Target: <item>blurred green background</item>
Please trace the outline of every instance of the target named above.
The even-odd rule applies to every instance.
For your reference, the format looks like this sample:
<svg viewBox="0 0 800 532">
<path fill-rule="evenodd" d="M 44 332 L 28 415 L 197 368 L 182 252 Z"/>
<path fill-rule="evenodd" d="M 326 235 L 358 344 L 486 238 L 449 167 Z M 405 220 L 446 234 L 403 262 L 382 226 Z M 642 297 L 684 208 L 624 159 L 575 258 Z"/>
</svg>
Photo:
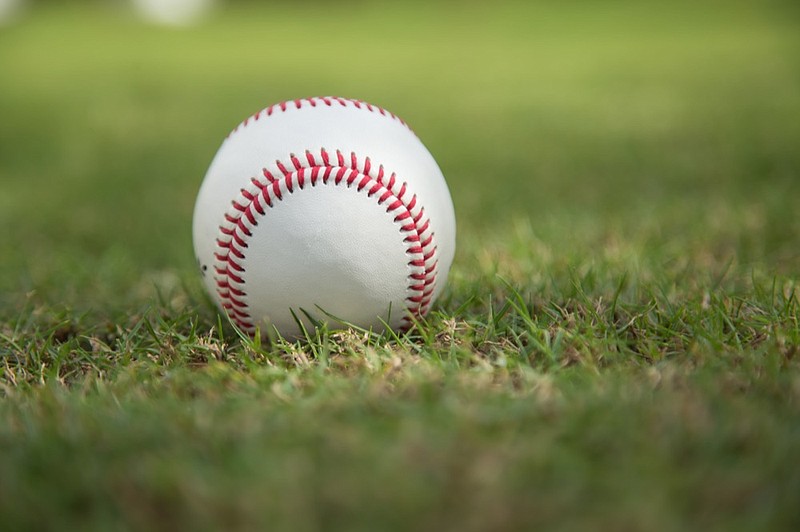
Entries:
<svg viewBox="0 0 800 532">
<path fill-rule="evenodd" d="M 800 453 L 798 282 L 800 264 L 800 4 L 788 1 L 341 2 L 225 2 L 195 24 L 169 25 L 146 19 L 126 1 L 38 1 L 0 24 L 0 518 L 0 526 L 163 529 L 244 528 L 256 524 L 291 530 L 356 529 L 527 529 L 533 525 L 570 530 L 798 529 L 800 475 L 792 460 Z M 317 94 L 359 98 L 387 108 L 408 122 L 439 162 L 451 189 L 458 222 L 458 250 L 447 290 L 420 335 L 388 343 L 346 335 L 304 345 L 259 346 L 239 340 L 203 300 L 191 247 L 191 209 L 203 175 L 222 140 L 243 118 L 274 102 Z"/>
<path fill-rule="evenodd" d="M 514 226 L 530 224 L 536 237 L 554 254 L 601 255 L 638 238 L 661 259 L 680 253 L 699 261 L 705 253 L 781 272 L 796 271 L 800 153 L 800 87 L 798 9 L 792 2 L 603 2 L 573 1 L 556 4 L 537 2 L 421 2 L 417 3 L 229 2 L 195 26 L 177 28 L 148 24 L 121 3 L 36 2 L 0 31 L 0 250 L 3 260 L 0 292 L 7 299 L 36 288 L 45 300 L 76 306 L 130 304 L 126 296 L 136 297 L 138 276 L 191 270 L 190 219 L 195 194 L 207 166 L 224 136 L 244 117 L 269 104 L 289 98 L 331 94 L 364 99 L 390 109 L 409 122 L 440 163 L 451 187 L 459 224 L 457 271 L 469 272 L 467 250 L 507 236 Z"/>
</svg>

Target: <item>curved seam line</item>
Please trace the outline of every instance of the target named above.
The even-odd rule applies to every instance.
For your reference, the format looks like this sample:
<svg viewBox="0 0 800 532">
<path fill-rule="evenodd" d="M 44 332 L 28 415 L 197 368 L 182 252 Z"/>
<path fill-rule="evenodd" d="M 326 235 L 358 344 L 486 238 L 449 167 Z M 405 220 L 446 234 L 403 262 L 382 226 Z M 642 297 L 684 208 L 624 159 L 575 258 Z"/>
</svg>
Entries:
<svg viewBox="0 0 800 532">
<path fill-rule="evenodd" d="M 258 111 L 241 122 L 228 134 L 227 139 L 241 129 L 247 127 L 250 123 L 259 121 L 261 119 L 269 117 L 276 113 L 283 113 L 295 110 L 300 110 L 309 106 L 313 108 L 321 105 L 332 107 L 337 104 L 342 107 L 354 107 L 359 110 L 364 110 L 394 119 L 400 123 L 413 133 L 409 125 L 395 114 L 383 108 L 373 105 L 362 100 L 337 97 L 329 97 L 313 97 L 289 100 L 274 104 Z"/>
<path fill-rule="evenodd" d="M 434 232 L 430 227 L 430 220 L 414 194 L 410 199 L 404 199 L 409 193 L 407 183 L 399 181 L 393 172 L 388 177 L 382 165 L 375 168 L 368 156 L 362 162 L 353 151 L 348 158 L 337 149 L 332 161 L 331 153 L 323 147 L 320 151 L 321 165 L 310 151 L 305 151 L 305 161 L 291 153 L 288 161 L 274 161 L 280 173 L 263 169 L 263 178 L 252 177 L 250 181 L 252 189 L 242 188 L 220 225 L 216 246 L 214 276 L 221 305 L 229 316 L 240 328 L 252 331 L 255 327 L 245 299 L 245 269 L 239 261 L 244 261 L 253 229 L 276 201 L 283 201 L 285 193 L 291 194 L 308 186 L 314 187 L 320 181 L 327 185 L 332 179 L 334 186 L 356 187 L 357 192 L 366 191 L 368 197 L 378 196 L 377 204 L 383 206 L 388 203 L 386 214 L 404 209 L 392 219 L 402 234 L 411 233 L 402 240 L 407 244 L 406 252 L 416 256 L 406 264 L 423 270 L 408 273 L 406 290 L 416 294 L 405 298 L 407 312 L 402 318 L 402 329 L 409 329 L 415 317 L 427 313 L 435 287 L 438 268 L 437 248 L 434 242 Z"/>
</svg>

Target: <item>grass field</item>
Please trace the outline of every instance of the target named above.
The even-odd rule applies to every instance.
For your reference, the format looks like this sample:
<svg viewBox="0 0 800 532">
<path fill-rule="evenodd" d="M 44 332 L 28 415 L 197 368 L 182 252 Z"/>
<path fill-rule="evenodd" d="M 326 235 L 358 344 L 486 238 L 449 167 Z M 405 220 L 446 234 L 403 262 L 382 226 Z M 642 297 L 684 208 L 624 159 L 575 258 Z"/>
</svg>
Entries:
<svg viewBox="0 0 800 532">
<path fill-rule="evenodd" d="M 101 5 L 42 5 L 16 24 L 0 31 L 0 529 L 22 529 L 517 530 L 800 530 L 800 324 L 800 11 L 789 2 L 574 2 L 556 3 L 275 3 L 239 5 L 194 29 L 173 30 L 148 26 Z M 217 316 L 202 290 L 192 254 L 190 227 L 194 196 L 221 139 L 243 118 L 266 105 L 289 98 L 326 94 L 361 98 L 392 110 L 408 121 L 439 162 L 450 186 L 458 220 L 458 249 L 448 288 L 430 316 L 409 337 L 381 338 L 354 332 L 320 334 L 309 342 L 267 345 L 241 338 Z"/>
</svg>

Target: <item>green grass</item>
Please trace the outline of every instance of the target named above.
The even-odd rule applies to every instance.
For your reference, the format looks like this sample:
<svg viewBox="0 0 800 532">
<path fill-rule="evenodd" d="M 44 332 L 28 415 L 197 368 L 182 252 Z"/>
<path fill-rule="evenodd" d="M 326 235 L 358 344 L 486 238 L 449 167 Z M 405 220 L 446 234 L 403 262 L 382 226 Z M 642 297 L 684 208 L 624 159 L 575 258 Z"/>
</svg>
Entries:
<svg viewBox="0 0 800 532">
<path fill-rule="evenodd" d="M 556 6 L 533 3 L 291 4 L 243 5 L 194 30 L 153 29 L 99 6 L 41 6 L 20 24 L 0 31 L 0 528 L 51 529 L 498 530 L 560 529 L 565 530 L 795 530 L 800 528 L 800 469 L 794 465 L 800 449 L 800 236 L 800 13 L 791 3 L 569 2 Z M 458 250 L 448 289 L 427 320 L 405 338 L 321 331 L 307 342 L 266 344 L 242 338 L 218 317 L 202 292 L 191 250 L 190 222 L 195 192 L 220 141 L 243 117 L 275 101 L 320 93 L 357 97 L 387 107 L 409 122 L 440 163 L 452 191 L 458 220 Z"/>
</svg>

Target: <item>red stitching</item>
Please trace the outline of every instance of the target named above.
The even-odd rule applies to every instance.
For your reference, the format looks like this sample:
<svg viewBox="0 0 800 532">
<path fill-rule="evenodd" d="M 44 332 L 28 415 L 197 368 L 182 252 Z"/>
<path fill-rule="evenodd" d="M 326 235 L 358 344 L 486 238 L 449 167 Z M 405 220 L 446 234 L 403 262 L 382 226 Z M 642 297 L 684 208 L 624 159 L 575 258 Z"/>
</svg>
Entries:
<svg viewBox="0 0 800 532">
<path fill-rule="evenodd" d="M 314 109 L 320 102 L 329 107 L 333 106 L 334 102 L 339 104 L 342 108 L 351 106 L 357 109 L 379 114 L 385 117 L 388 117 L 399 122 L 411 131 L 411 129 L 403 120 L 393 113 L 385 109 L 368 103 L 362 100 L 350 99 L 338 97 L 310 97 L 281 102 L 270 106 L 257 112 L 244 120 L 229 133 L 228 137 L 253 122 L 258 121 L 262 114 L 266 117 L 270 117 L 277 111 L 283 113 L 301 110 L 307 106 L 307 105 Z"/>
<path fill-rule="evenodd" d="M 295 191 L 295 186 L 302 190 L 309 170 L 312 187 L 317 182 L 321 170 L 323 183 L 327 183 L 330 176 L 334 175 L 334 185 L 343 183 L 348 187 L 357 182 L 356 191 L 366 193 L 371 199 L 374 195 L 377 204 L 385 207 L 387 213 L 396 213 L 392 220 L 396 223 L 403 222 L 398 229 L 403 232 L 409 258 L 408 265 L 424 270 L 409 274 L 407 288 L 412 294 L 406 297 L 408 314 L 403 316 L 403 329 L 409 329 L 415 318 L 427 314 L 436 282 L 438 262 L 435 258 L 437 250 L 424 207 L 415 212 L 417 198 L 414 194 L 409 201 L 402 200 L 407 188 L 406 182 L 399 182 L 393 172 L 387 185 L 378 180 L 384 176 L 383 167 L 379 165 L 377 171 L 369 158 L 360 159 L 354 152 L 348 157 L 336 150 L 336 164 L 331 164 L 329 152 L 321 148 L 319 156 L 323 163 L 318 165 L 316 156 L 307 150 L 305 160 L 291 154 L 288 163 L 275 161 L 283 179 L 278 179 L 266 168 L 262 171 L 263 179 L 255 177 L 250 180 L 251 188 L 241 190 L 239 196 L 231 202 L 231 210 L 224 215 L 224 221 L 219 227 L 220 234 L 216 240 L 217 248 L 215 255 L 217 263 L 214 268 L 218 295 L 224 308 L 232 320 L 243 330 L 254 332 L 255 326 L 247 305 L 242 299 L 246 294 L 243 262 L 252 230 L 266 213 L 260 201 L 269 207 Z M 334 101 L 346 106 L 337 99 L 320 99 L 326 105 L 333 105 Z M 282 193 L 281 182 L 287 187 Z M 289 171 L 289 163 L 295 169 Z M 397 185 L 397 193 L 391 187 Z"/>
</svg>

